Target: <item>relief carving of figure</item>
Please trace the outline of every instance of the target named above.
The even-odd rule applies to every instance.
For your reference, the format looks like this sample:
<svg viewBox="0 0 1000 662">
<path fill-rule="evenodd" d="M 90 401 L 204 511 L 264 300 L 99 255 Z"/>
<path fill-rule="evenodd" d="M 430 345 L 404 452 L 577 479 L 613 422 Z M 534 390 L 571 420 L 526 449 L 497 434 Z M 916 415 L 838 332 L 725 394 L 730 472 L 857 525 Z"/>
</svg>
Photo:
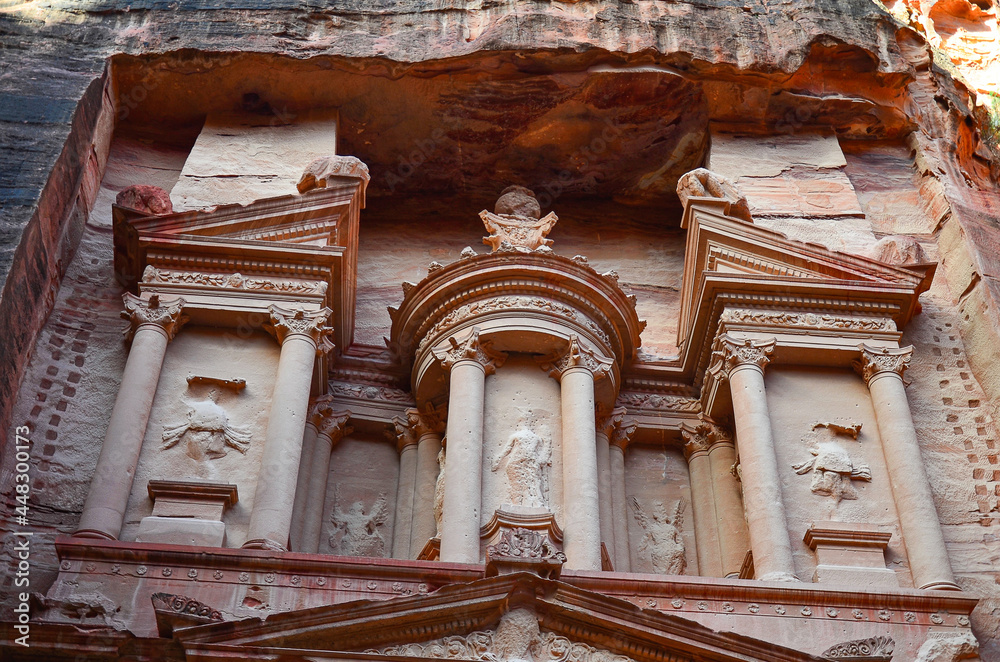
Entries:
<svg viewBox="0 0 1000 662">
<path fill-rule="evenodd" d="M 848 452 L 835 442 L 825 441 L 810 451 L 814 457 L 792 467 L 798 475 L 803 475 L 812 471 L 811 491 L 817 495 L 834 497 L 837 501 L 858 499 L 858 494 L 851 481 L 858 480 L 870 482 L 872 478 L 869 466 L 864 464 L 855 465 Z"/>
<path fill-rule="evenodd" d="M 248 429 L 231 425 L 226 410 L 217 403 L 218 391 L 212 388 L 208 399 L 191 402 L 185 421 L 176 424 L 163 426 L 161 449 L 166 450 L 178 445 L 181 441 L 185 441 L 185 449 L 188 456 L 196 460 L 224 458 L 230 447 L 245 455 L 250 445 L 251 435 Z"/>
<path fill-rule="evenodd" d="M 389 512 L 387 494 L 381 493 L 366 514 L 363 500 L 355 501 L 345 513 L 339 506 L 339 488 L 335 493 L 334 511 L 331 519 L 335 527 L 335 534 L 329 538 L 330 547 L 338 553 L 349 556 L 378 557 L 385 557 L 385 539 L 380 530 L 386 523 Z"/>
<path fill-rule="evenodd" d="M 491 471 L 496 472 L 505 464 L 505 473 L 508 480 L 510 502 L 516 505 L 535 507 L 547 507 L 547 498 L 548 490 L 546 468 L 551 466 L 551 443 L 533 431 L 521 426 L 511 435 L 498 456 L 491 464 Z"/>
<path fill-rule="evenodd" d="M 654 572 L 661 574 L 677 575 L 683 574 L 686 568 L 685 548 L 680 533 L 683 522 L 684 502 L 678 499 L 672 518 L 668 514 L 663 501 L 654 501 L 652 515 L 648 517 L 634 495 L 630 501 L 636 520 L 645 532 L 637 551 L 644 555 L 647 549 Z"/>
</svg>

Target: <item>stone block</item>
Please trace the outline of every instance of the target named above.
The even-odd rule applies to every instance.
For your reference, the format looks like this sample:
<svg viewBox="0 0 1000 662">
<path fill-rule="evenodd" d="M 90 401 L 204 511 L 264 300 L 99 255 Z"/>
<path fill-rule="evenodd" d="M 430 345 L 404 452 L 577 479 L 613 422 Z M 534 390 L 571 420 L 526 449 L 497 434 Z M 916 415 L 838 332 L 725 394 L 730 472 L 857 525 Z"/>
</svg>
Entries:
<svg viewBox="0 0 1000 662">
<path fill-rule="evenodd" d="M 215 547 L 223 547 L 226 539 L 225 523 L 218 521 L 188 518 L 148 516 L 141 520 L 136 542 Z"/>
</svg>

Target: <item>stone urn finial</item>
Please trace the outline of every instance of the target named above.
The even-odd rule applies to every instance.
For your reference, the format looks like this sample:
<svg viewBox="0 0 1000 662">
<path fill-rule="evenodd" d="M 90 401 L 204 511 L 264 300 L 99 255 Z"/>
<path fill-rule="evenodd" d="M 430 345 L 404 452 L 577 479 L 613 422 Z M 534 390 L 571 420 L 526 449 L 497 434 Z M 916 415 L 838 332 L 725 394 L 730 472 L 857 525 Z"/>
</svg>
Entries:
<svg viewBox="0 0 1000 662">
<path fill-rule="evenodd" d="M 545 238 L 558 220 L 553 212 L 541 218 L 541 209 L 533 191 L 522 186 L 512 185 L 503 190 L 495 205 L 494 212 L 483 210 L 480 216 L 490 236 L 483 239 L 483 243 L 491 246 L 492 252 L 516 252 L 549 251 L 553 242 Z"/>
</svg>

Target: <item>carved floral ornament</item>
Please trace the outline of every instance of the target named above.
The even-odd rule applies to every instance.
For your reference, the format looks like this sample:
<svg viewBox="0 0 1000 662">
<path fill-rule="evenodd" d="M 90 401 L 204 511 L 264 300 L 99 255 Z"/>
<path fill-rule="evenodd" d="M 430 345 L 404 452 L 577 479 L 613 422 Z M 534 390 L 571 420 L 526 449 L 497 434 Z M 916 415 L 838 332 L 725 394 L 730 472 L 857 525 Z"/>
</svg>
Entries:
<svg viewBox="0 0 1000 662">
<path fill-rule="evenodd" d="M 764 340 L 738 339 L 728 334 L 721 334 L 716 340 L 715 347 L 712 354 L 713 362 L 709 370 L 711 374 L 719 378 L 728 379 L 731 371 L 741 366 L 752 365 L 762 370 L 770 363 L 770 357 L 776 346 L 776 339 Z"/>
<path fill-rule="evenodd" d="M 141 326 L 152 325 L 159 327 L 165 332 L 168 338 L 172 340 L 181 327 L 188 321 L 188 317 L 182 314 L 182 310 L 185 303 L 185 299 L 179 298 L 168 301 L 162 301 L 158 295 L 154 294 L 145 299 L 126 292 L 123 296 L 123 301 L 125 309 L 121 314 L 122 318 L 130 321 L 130 326 L 125 330 L 124 334 L 128 339 L 132 338 Z"/>
<path fill-rule="evenodd" d="M 593 350 L 581 344 L 576 334 L 570 336 L 566 349 L 560 352 L 538 359 L 541 366 L 553 378 L 560 379 L 566 371 L 577 368 L 585 369 L 593 375 L 595 381 L 609 376 L 614 364 L 613 360 L 600 355 Z"/>
<path fill-rule="evenodd" d="M 869 662 L 888 662 L 893 656 L 895 642 L 890 636 L 877 636 L 865 639 L 853 640 L 838 644 L 824 651 L 822 655 L 824 659 L 858 662 L 862 661 Z"/>
<path fill-rule="evenodd" d="M 855 369 L 867 383 L 877 376 L 886 373 L 894 373 L 903 378 L 904 372 L 908 368 L 912 357 L 913 347 L 897 348 L 875 348 L 862 343 L 859 347 L 862 356 L 853 364 Z"/>
<path fill-rule="evenodd" d="M 161 270 L 151 265 L 147 265 L 143 273 L 142 282 L 146 284 L 165 284 L 190 285 L 217 288 L 297 294 L 308 294 L 325 295 L 329 284 L 324 281 L 298 281 L 276 280 L 272 278 L 252 278 L 236 272 L 230 274 Z"/>
<path fill-rule="evenodd" d="M 445 370 L 451 370 L 453 366 L 461 361 L 472 361 L 481 365 L 487 375 L 491 374 L 506 361 L 507 354 L 493 350 L 491 340 L 480 340 L 480 329 L 476 327 L 461 341 L 456 340 L 453 336 L 449 338 L 451 349 L 437 349 L 433 350 L 434 357 L 441 362 Z"/>
<path fill-rule="evenodd" d="M 283 344 L 286 339 L 293 336 L 304 336 L 314 343 L 317 349 L 317 356 L 330 352 L 335 347 L 329 337 L 333 332 L 333 328 L 326 325 L 333 312 L 327 307 L 314 311 L 307 311 L 300 307 L 295 309 L 286 309 L 272 305 L 270 309 L 271 326 L 267 329 L 278 339 L 279 344 Z"/>
<path fill-rule="evenodd" d="M 726 308 L 719 321 L 727 323 L 759 326 L 805 328 L 823 330 L 868 332 L 895 332 L 897 328 L 895 322 L 889 317 L 878 317 L 843 315 L 809 312 L 794 312 L 770 310 Z"/>
</svg>

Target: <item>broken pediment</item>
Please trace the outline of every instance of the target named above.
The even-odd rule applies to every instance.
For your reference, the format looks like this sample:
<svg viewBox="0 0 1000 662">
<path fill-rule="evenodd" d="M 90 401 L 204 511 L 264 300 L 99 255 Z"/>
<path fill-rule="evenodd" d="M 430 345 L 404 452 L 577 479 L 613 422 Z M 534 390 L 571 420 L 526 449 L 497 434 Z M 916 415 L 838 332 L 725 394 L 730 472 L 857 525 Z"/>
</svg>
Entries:
<svg viewBox="0 0 1000 662">
<path fill-rule="evenodd" d="M 173 629 L 173 637 L 190 657 L 209 659 L 209 652 L 225 650 L 228 654 L 252 659 L 278 651 L 287 656 L 296 650 L 309 651 L 310 659 L 343 658 L 352 655 L 377 655 L 395 659 L 410 657 L 489 661 L 560 662 L 567 660 L 586 662 L 649 662 L 665 660 L 803 661 L 820 659 L 801 652 L 729 632 L 718 632 L 678 615 L 641 609 L 628 602 L 522 572 L 447 586 L 431 594 L 404 596 L 388 600 L 360 601 L 285 612 L 267 617 Z"/>
</svg>

